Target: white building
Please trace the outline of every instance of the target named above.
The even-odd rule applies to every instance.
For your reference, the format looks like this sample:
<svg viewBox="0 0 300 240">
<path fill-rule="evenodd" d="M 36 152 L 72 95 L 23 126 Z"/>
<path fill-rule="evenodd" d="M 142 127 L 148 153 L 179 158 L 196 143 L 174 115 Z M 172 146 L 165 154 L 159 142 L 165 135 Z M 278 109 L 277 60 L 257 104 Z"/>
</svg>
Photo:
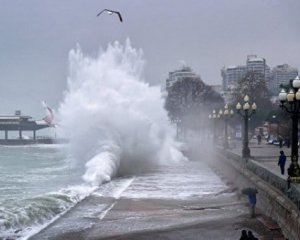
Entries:
<svg viewBox="0 0 300 240">
<path fill-rule="evenodd" d="M 280 91 L 280 85 L 283 84 L 289 84 L 289 81 L 297 76 L 298 76 L 298 69 L 287 64 L 281 64 L 283 65 L 278 65 L 272 69 L 271 74 L 270 86 L 270 90 L 272 94 L 277 96 Z"/>
<path fill-rule="evenodd" d="M 266 60 L 263 58 L 259 58 L 255 55 L 247 55 L 246 65 L 244 65 L 230 66 L 226 68 L 224 66 L 221 70 L 221 74 L 223 81 L 223 86 L 224 96 L 227 96 L 227 94 L 229 98 L 232 92 L 232 91 L 236 86 L 236 85 L 240 79 L 246 76 L 247 72 L 253 72 L 261 74 L 261 75 L 264 79 L 267 85 L 267 87 L 269 87 L 270 81 L 270 67 L 266 64 Z"/>
<path fill-rule="evenodd" d="M 253 72 L 261 74 L 264 78 L 266 84 L 269 90 L 270 88 L 270 67 L 266 64 L 266 60 L 263 58 L 259 58 L 255 55 L 248 55 L 247 58 L 246 64 L 247 72 Z"/>
<path fill-rule="evenodd" d="M 180 80 L 182 80 L 188 78 L 192 78 L 197 80 L 201 80 L 200 76 L 193 72 L 193 71 L 190 67 L 184 66 L 183 65 L 182 69 L 169 72 L 169 76 L 166 80 L 166 91 L 170 87 L 176 82 Z"/>
<path fill-rule="evenodd" d="M 226 92 L 231 92 L 234 88 L 239 80 L 242 78 L 246 75 L 246 66 L 240 65 L 236 66 L 230 66 L 226 68 L 224 66 L 223 69 L 222 68 L 221 73 L 223 81 L 223 91 Z"/>
</svg>

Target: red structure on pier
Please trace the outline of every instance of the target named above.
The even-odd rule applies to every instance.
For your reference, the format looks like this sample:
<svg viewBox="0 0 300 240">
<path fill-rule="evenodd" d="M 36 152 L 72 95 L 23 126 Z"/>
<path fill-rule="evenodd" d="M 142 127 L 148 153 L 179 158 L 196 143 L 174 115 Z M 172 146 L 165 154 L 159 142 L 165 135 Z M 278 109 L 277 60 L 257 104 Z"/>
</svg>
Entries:
<svg viewBox="0 0 300 240">
<path fill-rule="evenodd" d="M 17 111 L 16 110 L 15 115 L 9 116 L 0 116 L 0 131 L 4 131 L 4 139 L 0 139 L 0 144 L 12 144 L 10 145 L 20 144 L 43 143 L 51 140 L 50 138 L 46 141 L 46 139 L 42 140 L 43 139 L 37 139 L 36 135 L 36 131 L 42 129 L 50 127 L 54 127 L 55 126 L 51 124 L 43 119 L 44 120 L 31 120 L 32 118 L 33 117 L 21 115 L 21 111 Z M 11 131 L 17 131 L 19 134 L 19 138 L 9 139 L 8 136 L 8 132 Z M 24 139 L 22 133 L 25 131 L 32 131 L 33 133 L 33 137 L 28 139 Z"/>
</svg>

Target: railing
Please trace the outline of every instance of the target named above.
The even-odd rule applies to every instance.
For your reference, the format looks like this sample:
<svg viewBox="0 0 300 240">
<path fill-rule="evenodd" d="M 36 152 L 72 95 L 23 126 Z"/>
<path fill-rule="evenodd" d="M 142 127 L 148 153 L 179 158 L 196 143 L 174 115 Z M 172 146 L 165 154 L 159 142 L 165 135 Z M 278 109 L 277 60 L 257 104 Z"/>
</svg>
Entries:
<svg viewBox="0 0 300 240">
<path fill-rule="evenodd" d="M 249 170 L 259 177 L 279 190 L 291 200 L 297 207 L 300 211 L 300 188 L 299 184 L 295 183 L 296 184 L 291 184 L 290 188 L 288 188 L 288 184 L 286 179 L 283 178 L 268 170 L 266 167 L 259 163 L 251 160 L 246 161 L 242 157 L 238 155 L 228 151 L 226 151 L 226 157 L 233 160 L 238 162 L 244 166 Z"/>
</svg>

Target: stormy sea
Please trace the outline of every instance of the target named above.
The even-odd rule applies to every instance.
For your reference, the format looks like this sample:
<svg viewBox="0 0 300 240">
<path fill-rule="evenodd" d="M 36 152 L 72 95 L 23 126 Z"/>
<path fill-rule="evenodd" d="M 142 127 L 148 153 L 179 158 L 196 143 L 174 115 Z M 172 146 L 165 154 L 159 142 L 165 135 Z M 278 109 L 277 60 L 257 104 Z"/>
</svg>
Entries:
<svg viewBox="0 0 300 240">
<path fill-rule="evenodd" d="M 78 46 L 69 52 L 69 76 L 67 80 L 67 87 L 57 111 L 57 133 L 70 140 L 67 144 L 36 145 L 26 146 L 0 146 L 0 239 L 27 239 L 73 210 L 75 206 L 86 199 L 105 196 L 115 198 L 190 199 L 214 195 L 227 187 L 214 172 L 204 163 L 191 162 L 182 152 L 183 143 L 176 140 L 176 129 L 169 121 L 164 106 L 164 100 L 159 86 L 150 86 L 143 78 L 143 70 L 145 63 L 142 51 L 132 47 L 128 39 L 123 45 L 117 42 L 111 44 L 104 50 L 100 50 L 96 57 L 86 56 Z M 110 208 L 104 204 L 96 209 L 87 207 L 81 211 L 82 215 L 101 219 Z M 65 229 L 91 224 L 83 221 L 63 226 Z"/>
</svg>

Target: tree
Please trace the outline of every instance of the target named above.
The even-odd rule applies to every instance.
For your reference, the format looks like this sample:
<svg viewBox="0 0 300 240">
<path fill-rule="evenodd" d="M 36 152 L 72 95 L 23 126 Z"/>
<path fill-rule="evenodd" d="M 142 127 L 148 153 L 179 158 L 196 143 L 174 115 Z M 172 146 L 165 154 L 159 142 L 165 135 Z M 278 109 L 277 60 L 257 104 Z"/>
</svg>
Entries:
<svg viewBox="0 0 300 240">
<path fill-rule="evenodd" d="M 289 114 L 285 114 L 287 113 L 281 109 L 279 109 L 277 105 L 275 106 L 274 106 L 273 110 L 270 110 L 266 119 L 266 121 L 270 124 L 276 124 L 277 126 L 277 134 L 283 137 L 284 139 L 292 137 L 291 136 L 291 130 L 292 132 L 291 125 L 291 118 Z"/>
<path fill-rule="evenodd" d="M 258 72 L 253 71 L 249 71 L 245 76 L 239 80 L 236 87 L 233 91 L 233 106 L 238 102 L 242 103 L 245 95 L 249 96 L 251 103 L 255 102 L 257 106 L 257 110 L 255 115 L 250 123 L 250 127 L 254 128 L 259 125 L 264 121 L 265 121 L 267 117 L 269 112 L 268 110 L 272 110 L 273 106 L 270 100 L 270 94 L 267 88 L 265 80 L 264 75 Z"/>
<path fill-rule="evenodd" d="M 212 89 L 212 87 L 208 86 L 199 78 L 191 78 L 187 77 L 174 83 L 171 87 L 168 88 L 168 95 L 166 99 L 165 106 L 169 116 L 170 120 L 181 120 L 184 127 L 192 129 L 199 129 L 199 125 L 202 118 L 208 118 L 208 112 L 214 107 L 223 105 L 224 101 L 220 94 L 219 94 Z"/>
</svg>

